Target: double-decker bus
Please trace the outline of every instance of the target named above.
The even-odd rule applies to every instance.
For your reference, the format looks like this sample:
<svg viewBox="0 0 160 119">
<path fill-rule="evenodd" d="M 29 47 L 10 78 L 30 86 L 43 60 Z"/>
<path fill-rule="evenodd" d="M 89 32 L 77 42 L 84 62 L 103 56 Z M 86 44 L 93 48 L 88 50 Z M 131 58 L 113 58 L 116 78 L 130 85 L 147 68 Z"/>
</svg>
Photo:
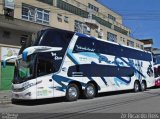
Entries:
<svg viewBox="0 0 160 119">
<path fill-rule="evenodd" d="M 146 90 L 146 88 L 154 86 L 155 83 L 153 67 L 153 59 L 151 53 L 138 49 L 133 48 L 90 36 L 78 33 L 57 29 L 46 29 L 41 32 L 32 44 L 28 47 L 24 48 L 16 59 L 15 64 L 15 70 L 14 77 L 12 85 L 12 98 L 15 99 L 26 99 L 24 100 L 49 98 L 65 96 L 68 101 L 74 101 L 78 99 L 81 93 L 85 98 L 90 99 L 95 97 L 97 93 L 113 91 L 126 90 L 132 89 L 136 92 Z"/>
</svg>

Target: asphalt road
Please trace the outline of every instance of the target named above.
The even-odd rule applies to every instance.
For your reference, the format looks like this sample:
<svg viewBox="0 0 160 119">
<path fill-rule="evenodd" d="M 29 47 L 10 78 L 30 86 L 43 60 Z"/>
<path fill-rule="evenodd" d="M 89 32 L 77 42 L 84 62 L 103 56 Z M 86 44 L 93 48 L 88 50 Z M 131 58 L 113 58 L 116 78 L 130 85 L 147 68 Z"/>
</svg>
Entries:
<svg viewBox="0 0 160 119">
<path fill-rule="evenodd" d="M 120 113 L 114 116 L 116 117 L 123 118 L 123 116 L 125 116 L 131 113 L 144 113 L 142 114 L 148 113 L 152 114 L 153 113 L 160 113 L 160 88 L 158 89 L 148 89 L 147 91 L 143 92 L 135 93 L 126 91 L 128 92 L 105 93 L 101 94 L 97 97 L 93 99 L 88 100 L 86 99 L 79 99 L 78 101 L 72 102 L 66 102 L 65 103 L 64 98 L 57 98 L 44 100 L 36 101 L 23 102 L 16 104 L 1 104 L 0 107 L 0 111 L 3 115 L 1 116 L 5 116 L 9 113 L 12 114 L 25 113 L 24 115 L 20 115 L 25 119 L 32 119 L 36 118 L 43 119 L 63 119 L 74 118 L 72 119 L 86 117 L 89 119 L 89 115 L 93 115 L 92 119 L 98 115 L 100 116 L 102 115 L 111 117 L 109 116 L 115 115 L 112 113 Z M 160 118 L 160 115 L 152 115 L 150 116 L 155 116 L 155 118 Z M 111 114 L 106 115 L 104 114 L 109 113 Z M 113 116 L 112 119 L 114 119 Z M 134 115 L 129 115 L 132 116 Z"/>
</svg>

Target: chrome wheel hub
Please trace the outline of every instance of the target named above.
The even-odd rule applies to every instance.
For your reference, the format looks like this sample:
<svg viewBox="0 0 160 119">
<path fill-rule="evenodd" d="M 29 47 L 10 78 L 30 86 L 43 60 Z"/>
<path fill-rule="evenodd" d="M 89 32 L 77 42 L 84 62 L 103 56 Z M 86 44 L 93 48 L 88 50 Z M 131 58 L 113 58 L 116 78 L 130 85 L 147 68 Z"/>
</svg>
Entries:
<svg viewBox="0 0 160 119">
<path fill-rule="evenodd" d="M 138 91 L 139 91 L 139 85 L 137 84 L 135 84 L 135 90 Z"/>
<path fill-rule="evenodd" d="M 145 88 L 145 86 L 143 82 L 141 85 L 142 90 L 146 89 Z"/>
<path fill-rule="evenodd" d="M 72 98 L 76 98 L 77 96 L 77 89 L 75 87 L 71 87 L 70 89 L 69 87 L 69 96 Z"/>
<path fill-rule="evenodd" d="M 92 86 L 88 86 L 86 90 L 87 90 L 87 94 L 91 96 L 94 95 L 95 91 L 94 93 L 94 88 Z"/>
</svg>

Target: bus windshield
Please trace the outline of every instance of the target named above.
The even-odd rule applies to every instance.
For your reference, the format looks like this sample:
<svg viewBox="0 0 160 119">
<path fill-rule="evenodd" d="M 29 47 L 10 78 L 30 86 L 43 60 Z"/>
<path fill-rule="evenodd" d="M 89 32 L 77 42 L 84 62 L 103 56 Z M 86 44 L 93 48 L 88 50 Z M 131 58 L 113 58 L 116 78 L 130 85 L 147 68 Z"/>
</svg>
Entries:
<svg viewBox="0 0 160 119">
<path fill-rule="evenodd" d="M 72 38 L 74 34 L 73 32 L 66 31 L 62 30 L 52 29 L 48 29 L 41 32 L 41 33 L 32 46 L 45 46 L 56 47 L 60 47 L 63 49 L 59 51 L 43 52 L 35 53 L 30 56 L 27 57 L 27 61 L 23 61 L 22 59 L 18 59 L 16 62 L 15 74 L 14 83 L 21 83 L 24 81 L 29 80 L 34 78 L 52 73 L 58 72 L 59 71 L 61 66 L 67 49 Z M 17 82 L 16 80 L 17 78 Z"/>
<path fill-rule="evenodd" d="M 27 60 L 28 61 L 24 61 L 21 59 L 16 60 L 15 73 L 14 72 L 15 75 L 14 82 L 21 82 L 25 80 L 27 80 L 33 78 L 34 78 L 35 74 L 34 76 L 34 72 L 35 66 L 34 68 L 35 64 L 35 60 L 36 56 L 34 55 L 32 55 L 28 57 Z"/>
</svg>

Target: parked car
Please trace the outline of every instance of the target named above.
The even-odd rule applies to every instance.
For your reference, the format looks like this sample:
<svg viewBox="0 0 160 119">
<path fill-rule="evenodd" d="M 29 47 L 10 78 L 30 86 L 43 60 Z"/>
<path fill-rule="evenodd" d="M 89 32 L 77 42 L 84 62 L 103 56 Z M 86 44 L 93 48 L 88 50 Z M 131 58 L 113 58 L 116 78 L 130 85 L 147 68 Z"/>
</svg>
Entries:
<svg viewBox="0 0 160 119">
<path fill-rule="evenodd" d="M 154 69 L 155 79 L 155 85 L 156 87 L 160 87 L 160 64 L 156 64 L 158 65 L 154 65 Z"/>
<path fill-rule="evenodd" d="M 158 87 L 160 87 L 160 77 L 159 77 L 157 78 L 156 78 L 155 82 L 155 86 Z"/>
</svg>

